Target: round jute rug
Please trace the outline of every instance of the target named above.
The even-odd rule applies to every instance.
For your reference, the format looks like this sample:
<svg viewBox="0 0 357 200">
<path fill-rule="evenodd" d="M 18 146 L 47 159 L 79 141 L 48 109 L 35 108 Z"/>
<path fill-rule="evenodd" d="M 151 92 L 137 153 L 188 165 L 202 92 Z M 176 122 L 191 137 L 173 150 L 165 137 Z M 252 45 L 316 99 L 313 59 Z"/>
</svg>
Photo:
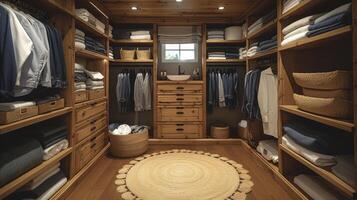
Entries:
<svg viewBox="0 0 357 200">
<path fill-rule="evenodd" d="M 149 200 L 213 200 L 236 199 L 238 200 L 246 198 L 246 193 L 249 193 L 254 185 L 247 171 L 239 164 L 234 161 L 216 154 L 207 153 L 202 151 L 194 151 L 182 149 L 173 149 L 175 150 L 163 151 L 151 154 L 146 154 L 131 161 L 118 170 L 115 182 L 118 191 L 123 199 L 128 200 L 138 199 Z"/>
</svg>

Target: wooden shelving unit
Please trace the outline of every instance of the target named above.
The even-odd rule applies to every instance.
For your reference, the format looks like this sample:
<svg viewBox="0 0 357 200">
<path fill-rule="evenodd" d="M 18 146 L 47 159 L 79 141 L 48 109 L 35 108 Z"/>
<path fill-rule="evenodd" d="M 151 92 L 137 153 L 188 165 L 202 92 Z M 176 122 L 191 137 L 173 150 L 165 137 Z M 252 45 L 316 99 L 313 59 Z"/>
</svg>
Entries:
<svg viewBox="0 0 357 200">
<path fill-rule="evenodd" d="M 206 43 L 208 45 L 212 45 L 210 44 L 215 45 L 213 44 L 218 45 L 245 45 L 246 41 L 245 39 L 239 40 L 219 40 L 209 39 L 211 40 L 207 40 Z"/>
<path fill-rule="evenodd" d="M 304 0 L 299 4 L 285 13 L 280 16 L 279 20 L 286 20 L 290 18 L 297 17 L 295 16 L 300 16 L 307 12 L 313 8 L 319 6 L 317 5 L 322 5 L 323 2 L 326 2 L 326 0 Z"/>
<path fill-rule="evenodd" d="M 76 27 L 77 28 L 83 31 L 87 34 L 91 36 L 92 36 L 103 39 L 107 39 L 109 38 L 108 35 L 99 31 L 92 25 L 87 22 L 86 22 L 79 17 L 78 16 L 74 16 Z"/>
<path fill-rule="evenodd" d="M 139 40 L 123 39 L 114 39 L 110 38 L 110 42 L 111 44 L 124 45 L 139 45 L 137 46 L 146 45 L 153 45 L 153 40 Z"/>
<path fill-rule="evenodd" d="M 246 61 L 242 59 L 207 59 L 206 62 L 209 63 L 243 63 Z"/>
<path fill-rule="evenodd" d="M 249 61 L 252 60 L 261 59 L 259 58 L 264 58 L 276 55 L 277 53 L 277 49 L 275 48 L 276 49 L 266 50 L 268 51 L 259 52 L 255 55 L 251 57 L 249 57 L 245 58 Z"/>
<path fill-rule="evenodd" d="M 258 38 L 263 35 L 269 33 L 274 32 L 276 31 L 277 21 L 276 19 L 272 21 L 267 24 L 260 29 L 254 32 L 250 35 L 248 35 L 248 40 L 252 40 Z"/>
<path fill-rule="evenodd" d="M 129 63 L 146 63 L 151 64 L 153 63 L 153 59 L 143 60 L 126 60 L 116 59 L 112 59 L 110 60 L 111 64 Z"/>
<path fill-rule="evenodd" d="M 76 56 L 85 58 L 94 59 L 108 59 L 108 56 L 96 52 L 83 49 L 81 50 L 76 50 Z"/>
</svg>

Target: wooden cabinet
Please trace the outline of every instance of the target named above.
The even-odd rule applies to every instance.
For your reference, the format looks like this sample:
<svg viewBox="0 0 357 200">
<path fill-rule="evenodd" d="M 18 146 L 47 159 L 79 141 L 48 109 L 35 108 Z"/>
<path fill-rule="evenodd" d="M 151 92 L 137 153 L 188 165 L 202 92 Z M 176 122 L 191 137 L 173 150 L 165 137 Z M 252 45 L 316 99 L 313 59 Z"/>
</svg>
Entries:
<svg viewBox="0 0 357 200">
<path fill-rule="evenodd" d="M 157 134 L 159 138 L 172 139 L 197 138 L 203 138 L 203 123 L 204 119 L 203 110 L 203 84 L 199 83 L 200 84 L 187 83 L 183 82 L 181 83 L 172 83 L 158 84 L 157 103 Z"/>
<path fill-rule="evenodd" d="M 98 102 L 87 105 L 81 108 L 76 110 L 76 122 L 80 122 L 93 116 L 97 114 L 102 113 L 106 111 L 106 103 L 105 101 L 103 102 Z"/>
</svg>

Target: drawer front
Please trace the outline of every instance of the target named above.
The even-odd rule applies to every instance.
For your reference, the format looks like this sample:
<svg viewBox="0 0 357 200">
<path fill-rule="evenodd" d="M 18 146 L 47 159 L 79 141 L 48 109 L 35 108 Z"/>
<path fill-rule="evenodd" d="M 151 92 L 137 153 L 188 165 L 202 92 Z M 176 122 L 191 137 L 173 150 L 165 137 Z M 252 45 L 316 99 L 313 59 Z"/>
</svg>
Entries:
<svg viewBox="0 0 357 200">
<path fill-rule="evenodd" d="M 198 138 L 202 135 L 203 125 L 201 124 L 186 124 L 178 122 L 175 124 L 158 124 L 158 133 L 159 137 L 164 138 L 169 138 L 167 139 L 174 138 Z"/>
<path fill-rule="evenodd" d="M 164 84 L 162 85 L 158 85 L 158 93 L 202 93 L 203 91 L 203 85 L 201 84 Z"/>
<path fill-rule="evenodd" d="M 38 106 L 29 106 L 29 107 L 14 109 L 16 110 L 6 112 L 0 111 L 0 124 L 7 124 L 21 120 L 32 117 L 36 115 L 38 115 Z"/>
<path fill-rule="evenodd" d="M 181 107 L 177 106 L 179 107 L 159 107 L 158 110 L 158 121 L 202 121 L 202 111 L 201 107 Z"/>
<path fill-rule="evenodd" d="M 197 95 L 191 94 L 193 95 L 187 94 L 178 94 L 174 95 L 158 95 L 158 103 L 178 103 L 176 104 L 189 103 L 202 104 L 202 95 Z"/>
<path fill-rule="evenodd" d="M 92 153 L 93 151 L 94 156 L 98 154 L 104 147 L 106 143 L 107 139 L 106 140 L 106 135 L 107 134 L 103 133 L 100 135 L 95 137 L 93 141 L 92 149 Z"/>
<path fill-rule="evenodd" d="M 103 102 L 99 103 L 95 103 L 91 105 L 81 108 L 76 111 L 76 122 L 79 122 L 89 118 L 100 113 L 105 112 L 106 108 L 106 102 Z"/>
<path fill-rule="evenodd" d="M 74 95 L 74 99 L 75 103 L 78 103 L 83 102 L 88 100 L 87 92 L 85 91 L 81 91 L 79 92 L 75 92 Z"/>
<path fill-rule="evenodd" d="M 101 117 L 91 120 L 89 123 L 81 127 L 76 131 L 75 138 L 75 142 L 79 142 L 106 126 L 107 121 L 105 116 L 101 116 Z"/>
<path fill-rule="evenodd" d="M 105 97 L 105 90 L 103 89 L 97 89 L 95 90 L 88 90 L 88 94 L 89 100 L 97 99 L 100 98 Z"/>
<path fill-rule="evenodd" d="M 39 112 L 39 114 L 42 114 L 50 112 L 56 110 L 63 108 L 64 108 L 64 100 L 63 98 L 58 100 L 57 100 L 46 103 L 41 104 L 38 106 Z"/>
</svg>

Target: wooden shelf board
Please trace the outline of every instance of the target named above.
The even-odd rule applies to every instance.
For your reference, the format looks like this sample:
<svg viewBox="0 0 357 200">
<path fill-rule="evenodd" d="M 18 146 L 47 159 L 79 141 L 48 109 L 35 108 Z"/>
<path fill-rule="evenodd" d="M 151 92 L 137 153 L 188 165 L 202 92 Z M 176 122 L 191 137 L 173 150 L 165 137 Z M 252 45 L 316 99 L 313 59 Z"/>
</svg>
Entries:
<svg viewBox="0 0 357 200">
<path fill-rule="evenodd" d="M 37 1 L 29 0 L 25 0 L 32 4 L 34 3 L 35 4 L 40 7 L 42 8 L 40 9 L 45 9 L 47 11 L 51 11 L 56 12 L 60 11 L 67 14 L 71 16 L 74 16 L 74 12 L 68 9 L 61 5 L 57 2 L 53 0 L 35 0 Z"/>
<path fill-rule="evenodd" d="M 68 195 L 71 191 L 75 187 L 77 182 L 81 180 L 88 171 L 105 153 L 109 149 L 110 145 L 110 143 L 108 143 L 90 162 L 85 166 L 72 178 L 56 193 L 50 198 L 50 200 L 54 200 L 65 199 L 66 195 Z"/>
<path fill-rule="evenodd" d="M 292 157 L 311 170 L 333 185 L 346 194 L 350 197 L 354 197 L 356 194 L 356 190 L 352 187 L 337 177 L 331 172 L 325 169 L 319 167 L 313 164 L 284 145 L 280 144 L 280 149 L 281 149 Z"/>
<path fill-rule="evenodd" d="M 262 52 L 258 53 L 255 55 L 251 57 L 247 57 L 247 60 L 254 60 L 256 59 L 263 58 L 267 57 L 272 56 L 277 53 L 277 48 L 276 48 Z"/>
<path fill-rule="evenodd" d="M 76 56 L 77 56 L 93 59 L 108 59 L 108 57 L 106 55 L 102 54 L 87 50 L 83 49 L 79 50 L 78 48 L 76 51 Z"/>
<path fill-rule="evenodd" d="M 120 63 L 153 63 L 153 59 L 143 60 L 128 60 L 114 59 L 110 59 L 111 64 L 112 63 L 117 63 L 115 64 Z"/>
<path fill-rule="evenodd" d="M 65 108 L 57 110 L 47 113 L 38 115 L 22 120 L 8 124 L 4 125 L 0 125 L 0 134 L 2 134 L 19 129 L 33 124 L 37 123 L 56 117 L 66 114 L 72 111 L 72 107 L 65 107 Z"/>
<path fill-rule="evenodd" d="M 271 32 L 276 31 L 277 23 L 277 19 L 272 20 L 270 23 L 269 23 L 262 27 L 261 29 L 254 32 L 250 35 L 248 35 L 248 40 L 251 40 L 259 37 L 267 33 Z"/>
<path fill-rule="evenodd" d="M 301 39 L 290 43 L 284 46 L 279 46 L 277 50 L 282 51 L 294 49 L 302 49 L 317 46 L 327 41 L 331 41 L 347 35 L 352 33 L 352 27 L 349 25 L 342 27 L 319 35 L 308 38 Z"/>
<path fill-rule="evenodd" d="M 206 43 L 209 44 L 220 44 L 231 45 L 244 44 L 245 46 L 246 41 L 245 39 L 239 40 L 224 40 L 210 39 L 212 40 L 207 40 Z"/>
<path fill-rule="evenodd" d="M 157 80 L 156 83 L 159 84 L 203 84 L 203 81 L 201 80 L 192 80 L 182 81 L 178 81 L 162 80 Z"/>
<path fill-rule="evenodd" d="M 326 117 L 314 114 L 298 109 L 299 108 L 295 105 L 280 105 L 280 110 L 299 116 L 305 118 L 324 124 L 330 126 L 347 131 L 352 133 L 354 129 L 354 124 L 351 122 L 343 120 Z"/>
<path fill-rule="evenodd" d="M 76 27 L 80 30 L 91 36 L 93 36 L 99 38 L 105 39 L 109 38 L 109 36 L 99 31 L 92 25 L 87 22 L 86 22 L 79 17 L 75 15 L 74 14 L 75 23 Z"/>
<path fill-rule="evenodd" d="M 123 39 L 114 39 L 110 38 L 109 42 L 113 44 L 132 45 L 153 45 L 153 40 L 139 40 Z"/>
<path fill-rule="evenodd" d="M 56 155 L 52 158 L 46 161 L 44 161 L 39 165 L 31 170 L 27 172 L 11 182 L 0 188 L 0 199 L 2 199 L 23 186 L 28 182 L 33 179 L 35 178 L 46 170 L 50 168 L 56 164 L 58 162 L 67 156 L 72 152 L 72 148 L 70 147 L 69 147 Z"/>
<path fill-rule="evenodd" d="M 281 20 L 285 20 L 289 18 L 291 18 L 295 16 L 299 16 L 302 15 L 314 7 L 315 7 L 320 4 L 320 6 L 322 2 L 327 1 L 325 0 L 305 0 L 303 1 L 293 8 L 291 9 L 287 12 L 281 15 L 282 16 L 278 19 Z"/>
<path fill-rule="evenodd" d="M 241 59 L 207 59 L 206 62 L 209 63 L 238 63 L 245 62 L 245 60 Z"/>
</svg>

